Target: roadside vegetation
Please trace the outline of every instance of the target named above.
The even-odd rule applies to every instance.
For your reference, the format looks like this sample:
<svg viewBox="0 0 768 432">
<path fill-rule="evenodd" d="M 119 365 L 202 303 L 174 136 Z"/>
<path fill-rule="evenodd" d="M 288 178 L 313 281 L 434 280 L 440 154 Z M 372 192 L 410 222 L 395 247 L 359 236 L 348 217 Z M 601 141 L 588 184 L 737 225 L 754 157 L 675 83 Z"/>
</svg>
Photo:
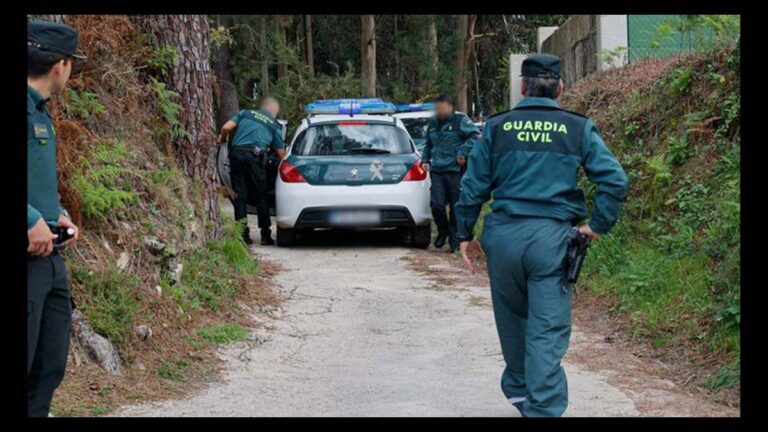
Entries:
<svg viewBox="0 0 768 432">
<path fill-rule="evenodd" d="M 630 191 L 622 214 L 614 230 L 591 246 L 580 283 L 587 296 L 598 296 L 611 306 L 607 313 L 617 317 L 627 338 L 644 345 L 656 356 L 672 365 L 680 380 L 708 389 L 721 401 L 738 405 L 740 357 L 740 51 L 731 49 L 712 49 L 676 59 L 640 62 L 584 79 L 564 96 L 563 103 L 567 108 L 593 116 L 606 141 L 625 167 L 630 181 Z M 589 201 L 595 189 L 587 182 L 583 182 Z"/>
<path fill-rule="evenodd" d="M 74 301 L 90 328 L 113 343 L 123 367 L 122 375 L 112 375 L 95 364 L 74 338 L 65 381 L 57 392 L 52 410 L 55 415 L 104 415 L 122 403 L 166 397 L 209 378 L 216 368 L 214 345 L 244 340 L 249 336 L 247 310 L 239 304 L 278 304 L 278 298 L 269 291 L 259 266 L 237 234 L 233 218 L 223 217 L 222 235 L 218 239 L 204 240 L 195 180 L 181 174 L 172 140 L 185 133 L 179 120 L 182 110 L 176 93 L 162 82 L 177 54 L 171 49 L 156 46 L 148 36 L 136 29 L 128 18 L 117 16 L 69 16 L 67 22 L 81 32 L 81 48 L 88 57 L 81 74 L 73 77 L 67 92 L 53 100 L 52 109 L 58 135 L 59 175 L 62 203 L 83 231 L 78 245 L 65 251 Z"/>
</svg>

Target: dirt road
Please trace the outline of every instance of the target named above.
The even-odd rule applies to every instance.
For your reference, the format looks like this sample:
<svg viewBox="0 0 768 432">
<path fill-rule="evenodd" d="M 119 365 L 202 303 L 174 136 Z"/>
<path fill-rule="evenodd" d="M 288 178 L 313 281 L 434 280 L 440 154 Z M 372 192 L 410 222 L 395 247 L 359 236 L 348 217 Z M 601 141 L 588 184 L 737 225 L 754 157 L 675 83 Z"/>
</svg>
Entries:
<svg viewBox="0 0 768 432">
<path fill-rule="evenodd" d="M 486 279 L 482 276 L 467 278 L 456 259 L 441 251 L 416 251 L 395 245 L 387 232 L 362 235 L 317 235 L 305 245 L 290 249 L 253 246 L 253 251 L 265 260 L 281 263 L 282 269 L 274 281 L 286 299 L 282 310 L 256 316 L 256 341 L 222 348 L 219 354 L 227 360 L 222 380 L 186 399 L 122 408 L 116 415 L 133 416 L 519 416 L 503 397 L 498 384 L 503 365 L 495 329 Z M 644 361 L 614 350 L 600 335 L 583 333 L 576 326 L 565 365 L 569 380 L 570 404 L 565 416 L 636 416 L 739 415 L 737 410 L 710 403 L 697 396 L 683 393 L 672 382 L 654 377 Z"/>
</svg>

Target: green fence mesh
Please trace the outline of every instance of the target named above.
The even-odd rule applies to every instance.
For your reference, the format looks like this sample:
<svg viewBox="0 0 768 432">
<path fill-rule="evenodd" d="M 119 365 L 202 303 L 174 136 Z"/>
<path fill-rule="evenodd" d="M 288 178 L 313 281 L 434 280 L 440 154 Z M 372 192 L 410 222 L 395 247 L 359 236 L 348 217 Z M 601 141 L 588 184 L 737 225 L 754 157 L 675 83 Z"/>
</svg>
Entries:
<svg viewBox="0 0 768 432">
<path fill-rule="evenodd" d="M 716 44 L 724 45 L 729 44 L 734 44 L 739 34 L 717 34 L 712 26 L 694 24 L 683 15 L 627 15 L 628 57 L 629 62 L 647 58 L 661 58 L 710 47 Z M 738 20 L 738 16 L 733 18 Z"/>
</svg>

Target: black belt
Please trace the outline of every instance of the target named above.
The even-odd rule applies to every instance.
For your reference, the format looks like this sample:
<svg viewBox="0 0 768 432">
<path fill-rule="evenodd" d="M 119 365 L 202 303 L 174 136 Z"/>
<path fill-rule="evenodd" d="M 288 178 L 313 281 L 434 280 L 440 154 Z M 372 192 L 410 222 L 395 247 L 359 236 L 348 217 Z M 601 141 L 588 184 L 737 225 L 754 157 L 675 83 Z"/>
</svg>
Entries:
<svg viewBox="0 0 768 432">
<path fill-rule="evenodd" d="M 241 150 L 251 152 L 258 154 L 266 153 L 266 150 L 262 148 L 263 147 L 257 144 L 240 144 L 238 145 L 231 146 L 236 150 Z"/>
</svg>

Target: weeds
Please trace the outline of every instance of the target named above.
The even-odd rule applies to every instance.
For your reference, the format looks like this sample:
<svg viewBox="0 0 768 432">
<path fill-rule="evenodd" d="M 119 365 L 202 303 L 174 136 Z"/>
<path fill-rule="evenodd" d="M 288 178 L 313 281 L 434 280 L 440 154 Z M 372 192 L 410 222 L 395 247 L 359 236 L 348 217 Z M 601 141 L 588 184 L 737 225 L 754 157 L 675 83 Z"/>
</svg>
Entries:
<svg viewBox="0 0 768 432">
<path fill-rule="evenodd" d="M 240 325 L 231 323 L 225 323 L 223 324 L 218 324 L 198 329 L 197 334 L 199 337 L 211 343 L 220 344 L 225 344 L 245 340 L 248 336 L 248 331 Z"/>
</svg>

